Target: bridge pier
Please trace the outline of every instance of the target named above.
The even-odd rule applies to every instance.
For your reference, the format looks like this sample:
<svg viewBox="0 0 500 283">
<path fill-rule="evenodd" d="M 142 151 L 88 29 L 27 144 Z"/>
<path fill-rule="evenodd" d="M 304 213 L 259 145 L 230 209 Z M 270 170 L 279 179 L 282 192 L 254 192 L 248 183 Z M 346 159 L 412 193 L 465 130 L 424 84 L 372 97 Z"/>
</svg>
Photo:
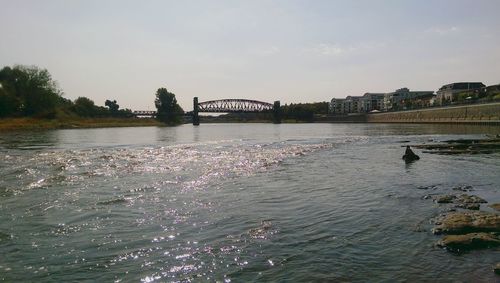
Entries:
<svg viewBox="0 0 500 283">
<path fill-rule="evenodd" d="M 199 112 L 198 97 L 194 97 L 193 102 L 193 114 L 192 118 L 193 120 L 193 124 L 194 126 L 198 126 L 200 123 L 199 116 Z"/>
<path fill-rule="evenodd" d="M 280 101 L 275 101 L 273 107 L 273 123 L 276 124 L 280 124 L 281 122 L 281 114 Z"/>
</svg>

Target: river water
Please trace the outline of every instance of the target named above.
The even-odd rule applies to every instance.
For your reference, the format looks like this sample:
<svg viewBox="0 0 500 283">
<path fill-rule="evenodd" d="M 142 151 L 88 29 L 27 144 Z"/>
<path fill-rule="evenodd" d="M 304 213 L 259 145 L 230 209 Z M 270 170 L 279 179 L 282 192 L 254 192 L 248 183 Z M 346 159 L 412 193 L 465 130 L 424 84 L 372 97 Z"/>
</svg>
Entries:
<svg viewBox="0 0 500 283">
<path fill-rule="evenodd" d="M 481 250 L 459 255 L 452 254 L 433 245 L 440 237 L 431 233 L 432 219 L 447 209 L 422 197 L 427 194 L 450 193 L 453 186 L 472 185 L 475 194 L 493 202 L 500 202 L 500 155 L 442 156 L 417 152 L 422 159 L 408 166 L 401 159 L 406 142 L 419 143 L 477 137 L 500 133 L 500 127 L 432 125 L 339 124 L 203 124 L 198 126 L 61 130 L 41 132 L 1 133 L 0 141 L 0 280 L 22 282 L 72 282 L 76 281 L 117 282 L 206 282 L 302 282 L 306 281 L 363 282 L 425 281 L 458 282 L 498 282 L 490 267 L 499 260 L 498 250 Z"/>
</svg>

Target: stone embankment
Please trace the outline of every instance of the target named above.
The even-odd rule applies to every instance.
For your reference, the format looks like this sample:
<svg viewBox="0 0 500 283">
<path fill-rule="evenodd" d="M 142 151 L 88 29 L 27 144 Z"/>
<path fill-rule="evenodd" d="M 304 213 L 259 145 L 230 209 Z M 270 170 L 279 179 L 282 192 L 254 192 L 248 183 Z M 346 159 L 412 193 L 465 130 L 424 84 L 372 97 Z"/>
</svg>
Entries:
<svg viewBox="0 0 500 283">
<path fill-rule="evenodd" d="M 495 103 L 483 104 L 474 104 L 459 106 L 442 107 L 438 108 L 432 108 L 394 112 L 388 112 L 368 114 L 366 117 L 366 121 L 370 123 L 466 123 L 489 124 L 495 124 L 500 125 L 500 102 Z"/>
<path fill-rule="evenodd" d="M 365 114 L 353 114 L 342 116 L 333 116 L 315 117 L 315 122 L 352 123 L 454 123 L 471 124 L 494 125 L 500 125 L 500 102 L 484 104 L 471 104 L 458 106 L 440 107 L 427 108 L 423 109 L 392 112 L 385 112 Z"/>
</svg>

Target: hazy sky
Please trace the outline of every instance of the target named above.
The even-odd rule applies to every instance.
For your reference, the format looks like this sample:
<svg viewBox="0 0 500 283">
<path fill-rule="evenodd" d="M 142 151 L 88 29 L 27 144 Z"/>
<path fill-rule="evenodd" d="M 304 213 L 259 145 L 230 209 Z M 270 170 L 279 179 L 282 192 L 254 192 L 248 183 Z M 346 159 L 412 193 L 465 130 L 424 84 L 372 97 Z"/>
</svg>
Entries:
<svg viewBox="0 0 500 283">
<path fill-rule="evenodd" d="M 332 98 L 374 92 L 387 92 L 402 87 L 418 90 L 437 90 L 441 85 L 457 81 L 481 81 L 488 85 L 500 83 L 500 1 L 469 0 L 362 1 L 306 0 L 262 1 L 258 0 L 202 1 L 178 0 L 174 1 L 36 0 L 0 0 L 0 67 L 17 64 L 34 65 L 48 69 L 70 100 L 84 95 L 102 106 L 106 99 L 116 99 L 122 108 L 137 110 L 154 110 L 154 94 L 160 86 L 174 92 L 183 109 L 192 110 L 192 97 L 198 96 L 201 101 L 223 98 L 246 98 L 271 102 L 279 99 L 282 103 L 328 101 Z"/>
</svg>

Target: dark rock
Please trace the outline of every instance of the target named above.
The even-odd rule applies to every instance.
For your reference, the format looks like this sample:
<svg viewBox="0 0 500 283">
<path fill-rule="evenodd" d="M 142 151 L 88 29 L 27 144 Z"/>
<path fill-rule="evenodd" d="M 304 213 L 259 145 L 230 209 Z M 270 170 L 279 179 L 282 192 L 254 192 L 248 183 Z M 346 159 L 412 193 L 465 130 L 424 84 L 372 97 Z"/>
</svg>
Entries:
<svg viewBox="0 0 500 283">
<path fill-rule="evenodd" d="M 479 210 L 480 208 L 480 204 L 476 203 L 460 203 L 462 204 L 458 204 L 454 207 L 458 208 L 472 210 Z"/>
<path fill-rule="evenodd" d="M 443 237 L 436 245 L 447 248 L 451 251 L 458 252 L 475 249 L 497 247 L 495 246 L 500 246 L 500 237 L 494 233 L 468 233 L 470 234 L 458 235 L 448 235 Z"/>
<path fill-rule="evenodd" d="M 496 274 L 500 275 L 500 263 L 497 263 L 493 268 L 493 270 Z"/>
<path fill-rule="evenodd" d="M 266 239 L 272 226 L 272 222 L 268 220 L 263 220 L 265 221 L 262 221 L 260 226 L 259 227 L 250 229 L 249 232 L 250 237 L 254 238 L 255 239 Z"/>
<path fill-rule="evenodd" d="M 476 232 L 500 232 L 500 215 L 479 211 L 477 212 L 454 212 L 448 214 L 436 221 L 437 226 L 432 231 L 436 234 L 462 234 Z"/>
<path fill-rule="evenodd" d="M 418 155 L 417 155 L 411 150 L 410 146 L 407 146 L 406 149 L 405 153 L 402 158 L 406 163 L 410 163 L 412 162 L 420 159 Z"/>
<path fill-rule="evenodd" d="M 101 205 L 109 205 L 118 204 L 127 203 L 127 200 L 124 198 L 115 198 L 117 199 L 112 199 L 104 201 L 99 202 L 96 204 Z"/>
<path fill-rule="evenodd" d="M 13 237 L 9 234 L 5 234 L 7 233 L 0 232 L 0 242 L 8 240 L 12 238 Z"/>
<path fill-rule="evenodd" d="M 424 144 L 418 145 L 414 145 L 414 147 L 427 150 L 423 153 L 446 154 L 450 155 L 453 154 L 489 154 L 497 152 L 500 152 L 500 139 L 496 138 L 492 138 L 488 139 L 461 140 L 453 140 L 445 141 L 441 143 Z"/>
<path fill-rule="evenodd" d="M 421 186 L 416 189 L 425 190 L 426 190 L 430 189 L 435 190 L 438 188 L 436 185 L 433 185 L 429 186 Z"/>
<path fill-rule="evenodd" d="M 471 195 L 463 194 L 456 198 L 456 203 L 468 204 L 475 203 L 487 203 L 487 201 L 475 195 Z"/>
<path fill-rule="evenodd" d="M 465 192 L 472 191 L 474 190 L 472 186 L 468 185 L 463 186 L 453 187 L 452 189 L 457 191 L 461 191 Z"/>
<path fill-rule="evenodd" d="M 457 196 L 453 195 L 440 195 L 442 196 L 437 196 L 435 199 L 436 203 L 453 203 Z"/>
<path fill-rule="evenodd" d="M 478 196 L 472 195 L 463 194 L 458 196 L 456 195 L 441 195 L 434 198 L 436 203 L 453 203 L 458 205 L 456 207 L 468 209 L 476 209 L 474 205 L 468 205 L 471 204 L 475 204 L 484 203 L 488 202 Z M 477 206 L 477 209 L 479 209 L 479 206 Z"/>
</svg>

